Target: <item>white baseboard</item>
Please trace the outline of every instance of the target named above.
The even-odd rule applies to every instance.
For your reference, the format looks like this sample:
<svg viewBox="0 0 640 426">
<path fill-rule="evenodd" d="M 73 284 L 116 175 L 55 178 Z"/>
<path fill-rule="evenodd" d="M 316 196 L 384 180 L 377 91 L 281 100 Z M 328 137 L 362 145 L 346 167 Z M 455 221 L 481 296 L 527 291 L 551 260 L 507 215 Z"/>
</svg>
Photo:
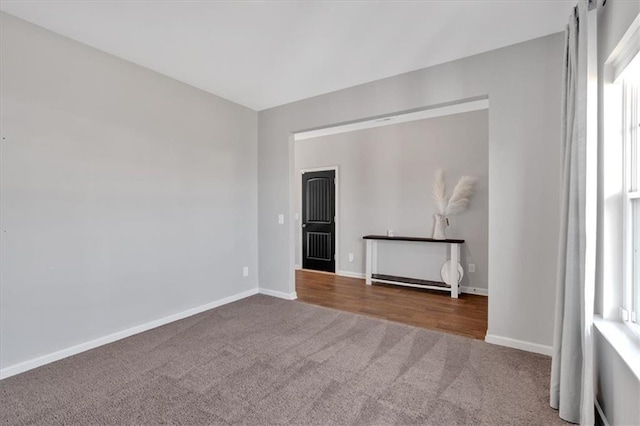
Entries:
<svg viewBox="0 0 640 426">
<path fill-rule="evenodd" d="M 293 300 L 297 299 L 297 294 L 295 291 L 291 293 L 286 293 L 278 291 L 267 289 L 261 288 L 257 291 L 261 294 L 279 298 L 287 300 Z"/>
<path fill-rule="evenodd" d="M 92 349 L 123 339 L 142 332 L 147 331 L 172 322 L 195 315 L 202 312 L 257 294 L 259 290 L 256 288 L 221 299 L 174 314 L 111 334 L 39 357 L 6 367 L 0 370 L 0 380 L 59 360 Z"/>
<path fill-rule="evenodd" d="M 607 419 L 597 399 L 594 399 L 596 409 L 601 419 L 604 426 L 610 426 L 610 424 Z"/>
<path fill-rule="evenodd" d="M 461 293 L 472 294 L 483 296 L 488 296 L 488 289 L 471 287 L 462 286 L 461 285 L 460 290 Z"/>
<path fill-rule="evenodd" d="M 488 334 L 485 337 L 485 342 L 492 344 L 513 348 L 535 353 L 551 356 L 553 353 L 553 347 L 539 344 L 515 339 L 499 336 Z"/>
<path fill-rule="evenodd" d="M 302 269 L 301 265 L 295 264 L 297 265 L 294 265 L 295 270 L 300 270 Z"/>
<path fill-rule="evenodd" d="M 353 278 L 364 279 L 365 277 L 365 273 L 347 271 L 343 271 L 339 270 L 340 271 L 336 271 L 336 275 Z"/>
</svg>

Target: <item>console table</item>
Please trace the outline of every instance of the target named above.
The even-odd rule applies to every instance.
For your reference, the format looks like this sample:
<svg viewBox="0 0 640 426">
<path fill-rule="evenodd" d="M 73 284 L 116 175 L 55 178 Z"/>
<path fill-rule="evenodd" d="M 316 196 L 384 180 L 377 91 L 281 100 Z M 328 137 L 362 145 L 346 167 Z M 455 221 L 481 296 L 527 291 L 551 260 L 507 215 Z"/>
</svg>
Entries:
<svg viewBox="0 0 640 426">
<path fill-rule="evenodd" d="M 456 239 L 449 239 L 439 240 L 428 238 L 397 236 L 368 235 L 363 237 L 366 242 L 366 284 L 370 286 L 373 282 L 436 290 L 449 291 L 452 298 L 458 298 L 459 290 L 459 285 L 457 281 L 460 244 L 464 243 L 464 240 Z M 449 244 L 451 253 L 450 260 L 450 275 L 453 285 L 450 286 L 443 282 L 387 275 L 377 273 L 377 245 L 379 241 L 404 241 L 420 243 L 432 243 Z"/>
</svg>

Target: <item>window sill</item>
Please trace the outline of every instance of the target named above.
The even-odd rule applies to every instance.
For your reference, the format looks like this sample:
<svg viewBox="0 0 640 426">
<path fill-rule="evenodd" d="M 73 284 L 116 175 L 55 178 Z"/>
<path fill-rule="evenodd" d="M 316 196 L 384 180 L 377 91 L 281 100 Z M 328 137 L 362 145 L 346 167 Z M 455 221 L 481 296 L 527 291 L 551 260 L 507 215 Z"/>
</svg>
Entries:
<svg viewBox="0 0 640 426">
<path fill-rule="evenodd" d="M 594 316 L 594 326 L 599 332 L 610 344 L 637 378 L 640 380 L 640 353 L 640 338 L 622 322 L 606 320 L 599 316 Z"/>
</svg>

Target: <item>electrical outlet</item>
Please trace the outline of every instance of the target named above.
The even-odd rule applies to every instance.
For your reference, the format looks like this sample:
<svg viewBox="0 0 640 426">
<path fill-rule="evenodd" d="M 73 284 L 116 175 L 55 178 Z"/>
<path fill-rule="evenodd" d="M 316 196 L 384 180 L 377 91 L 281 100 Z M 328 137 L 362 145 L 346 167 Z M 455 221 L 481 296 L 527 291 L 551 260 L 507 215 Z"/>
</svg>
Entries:
<svg viewBox="0 0 640 426">
<path fill-rule="evenodd" d="M 350 253 L 349 252 L 348 257 L 349 262 L 353 262 L 354 260 L 354 253 Z"/>
<path fill-rule="evenodd" d="M 469 273 L 475 273 L 476 271 L 476 265 L 474 264 L 470 264 L 468 265 Z"/>
<path fill-rule="evenodd" d="M 278 217 L 278 224 L 284 224 L 284 216 L 283 214 L 279 214 Z"/>
<path fill-rule="evenodd" d="M 244 268 L 243 266 L 243 276 L 245 277 L 249 276 L 249 267 L 245 266 Z"/>
</svg>

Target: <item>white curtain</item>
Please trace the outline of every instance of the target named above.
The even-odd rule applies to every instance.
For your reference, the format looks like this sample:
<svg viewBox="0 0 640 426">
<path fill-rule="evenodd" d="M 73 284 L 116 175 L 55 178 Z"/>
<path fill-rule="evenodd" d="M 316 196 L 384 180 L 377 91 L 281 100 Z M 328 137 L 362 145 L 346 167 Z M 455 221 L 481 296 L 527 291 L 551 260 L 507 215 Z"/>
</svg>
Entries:
<svg viewBox="0 0 640 426">
<path fill-rule="evenodd" d="M 580 0 L 566 30 L 562 117 L 562 148 L 561 222 L 557 282 L 554 339 L 550 394 L 550 405 L 559 411 L 559 416 L 568 421 L 585 425 L 594 425 L 593 354 L 592 332 L 595 278 L 595 188 L 590 174 L 596 173 L 593 168 L 597 147 L 587 134 L 593 123 L 587 121 L 596 118 L 590 112 L 587 95 L 592 96 L 589 72 L 593 67 L 593 50 L 594 38 L 589 39 L 589 25 L 595 25 L 595 20 L 589 23 L 587 0 Z"/>
</svg>

